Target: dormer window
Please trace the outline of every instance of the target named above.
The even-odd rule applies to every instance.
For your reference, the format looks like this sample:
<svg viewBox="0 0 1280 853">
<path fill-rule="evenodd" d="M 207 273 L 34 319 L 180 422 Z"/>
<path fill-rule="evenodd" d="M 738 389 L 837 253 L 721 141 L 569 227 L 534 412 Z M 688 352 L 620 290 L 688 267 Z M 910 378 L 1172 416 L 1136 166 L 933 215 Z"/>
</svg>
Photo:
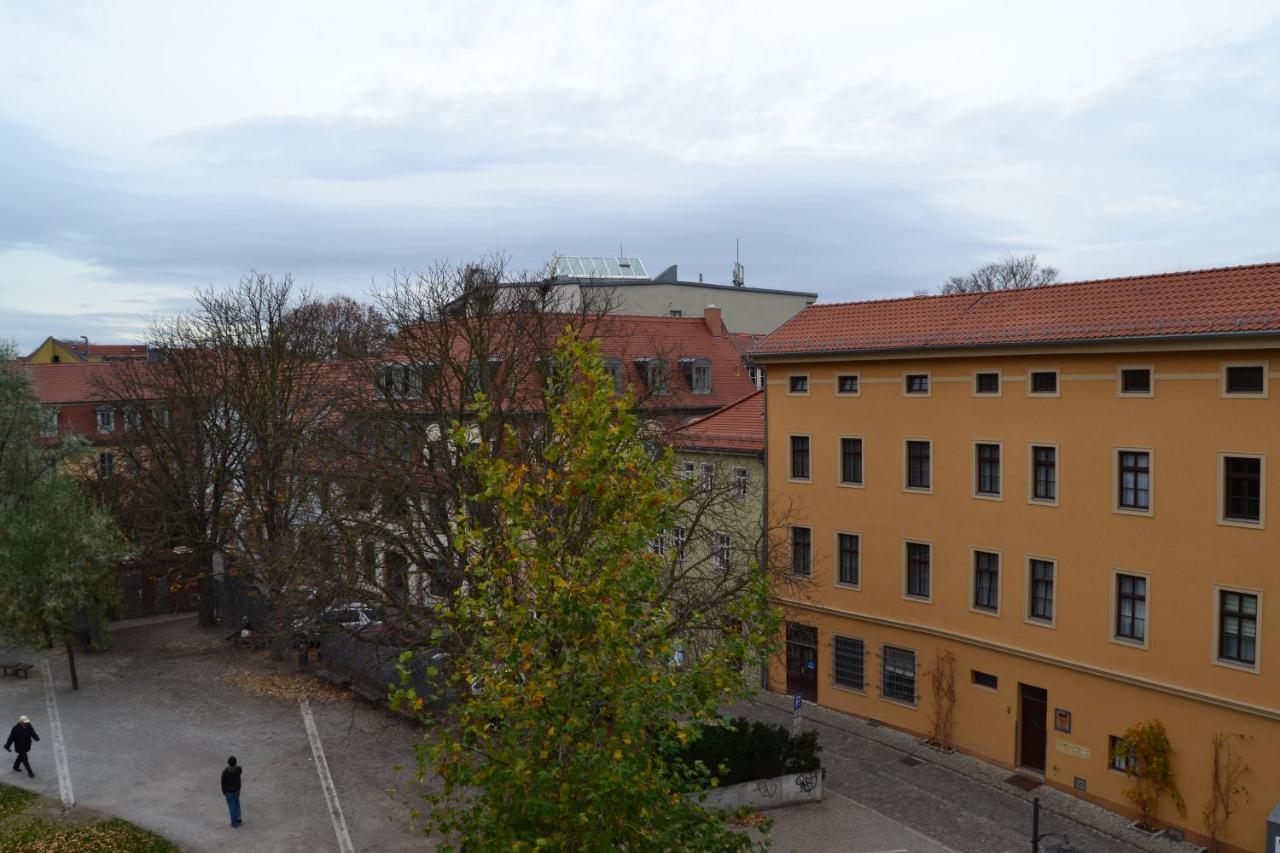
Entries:
<svg viewBox="0 0 1280 853">
<path fill-rule="evenodd" d="M 616 394 L 621 394 L 623 389 L 623 365 L 621 359 L 609 357 L 604 359 L 606 370 L 612 378 L 614 385 Z"/>
<path fill-rule="evenodd" d="M 712 393 L 711 376 L 711 360 L 706 358 L 682 358 L 679 363 L 693 394 L 699 395 Z"/>
<path fill-rule="evenodd" d="M 59 411 L 57 407 L 49 406 L 41 408 L 41 422 L 40 435 L 46 437 L 52 437 L 58 435 L 58 417 Z"/>
<path fill-rule="evenodd" d="M 659 357 L 640 357 L 635 360 L 635 365 L 642 376 L 651 394 L 665 394 L 669 393 L 667 377 L 667 364 Z"/>
<path fill-rule="evenodd" d="M 114 431 L 115 419 L 115 414 L 114 409 L 108 406 L 97 408 L 97 432 L 104 434 L 108 434 Z"/>
<path fill-rule="evenodd" d="M 486 392 L 492 387 L 498 368 L 502 362 L 501 357 L 492 357 L 486 360 L 472 358 L 468 366 L 468 389 L 470 397 L 482 392 Z"/>
<path fill-rule="evenodd" d="M 377 385 L 380 395 L 386 398 L 417 398 L 421 396 L 424 379 L 427 369 L 423 365 L 401 364 L 387 364 L 379 367 L 377 373 Z"/>
</svg>

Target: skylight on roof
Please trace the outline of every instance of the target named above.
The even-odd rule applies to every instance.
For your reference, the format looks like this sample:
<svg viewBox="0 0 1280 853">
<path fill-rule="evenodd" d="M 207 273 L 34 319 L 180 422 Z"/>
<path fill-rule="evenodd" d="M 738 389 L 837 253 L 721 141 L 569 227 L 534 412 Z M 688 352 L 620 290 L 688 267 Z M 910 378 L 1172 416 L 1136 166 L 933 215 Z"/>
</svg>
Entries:
<svg viewBox="0 0 1280 853">
<path fill-rule="evenodd" d="M 555 271 L 556 277 L 640 280 L 648 280 L 649 276 L 639 258 L 612 257 L 563 256 L 557 259 Z"/>
</svg>

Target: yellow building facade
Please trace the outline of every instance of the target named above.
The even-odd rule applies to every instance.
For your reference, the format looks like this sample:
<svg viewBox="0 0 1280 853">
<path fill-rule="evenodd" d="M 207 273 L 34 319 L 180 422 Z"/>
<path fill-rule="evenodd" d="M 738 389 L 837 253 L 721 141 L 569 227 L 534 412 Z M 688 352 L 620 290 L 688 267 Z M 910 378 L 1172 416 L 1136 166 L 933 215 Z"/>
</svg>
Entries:
<svg viewBox="0 0 1280 853">
<path fill-rule="evenodd" d="M 1135 723 L 1158 719 L 1167 727 L 1186 815 L 1166 798 L 1161 822 L 1185 829 L 1189 838 L 1203 838 L 1202 806 L 1209 800 L 1213 734 L 1241 735 L 1233 744 L 1251 770 L 1243 778 L 1250 800 L 1230 819 L 1231 842 L 1243 850 L 1262 850 L 1267 814 L 1280 801 L 1280 517 L 1268 506 L 1274 461 L 1280 461 L 1280 335 L 1108 336 L 1105 341 L 877 348 L 855 344 L 847 353 L 831 344 L 832 326 L 863 322 L 845 307 L 761 343 L 756 360 L 765 365 L 769 499 L 788 502 L 797 520 L 789 534 L 794 572 L 810 580 L 775 597 L 788 622 L 787 650 L 770 668 L 770 688 L 803 694 L 822 705 L 929 737 L 938 703 L 932 673 L 951 667 L 952 741 L 960 749 L 1131 814 L 1124 792 L 1132 785 L 1112 752 L 1113 741 Z M 922 305 L 958 297 L 900 300 L 907 321 Z M 964 302 L 924 306 L 964 315 Z"/>
</svg>

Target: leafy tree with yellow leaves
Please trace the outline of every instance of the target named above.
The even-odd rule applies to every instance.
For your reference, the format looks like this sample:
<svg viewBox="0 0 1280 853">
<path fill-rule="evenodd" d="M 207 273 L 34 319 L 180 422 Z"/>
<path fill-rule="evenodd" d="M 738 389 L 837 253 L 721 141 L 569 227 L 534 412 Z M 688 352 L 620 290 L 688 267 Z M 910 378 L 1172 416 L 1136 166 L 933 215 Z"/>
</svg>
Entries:
<svg viewBox="0 0 1280 853">
<path fill-rule="evenodd" d="M 661 559 L 648 548 L 656 533 L 671 524 L 687 483 L 675 474 L 672 454 L 648 441 L 626 396 L 618 397 L 597 347 L 568 333 L 558 346 L 547 385 L 543 448 L 534 456 L 506 451 L 513 445 L 473 446 L 468 461 L 481 485 L 476 498 L 495 508 L 500 524 L 482 525 L 461 514 L 453 546 L 467 557 L 466 583 L 441 617 L 460 642 L 447 674 L 464 699 L 442 718 L 421 715 L 428 728 L 419 752 L 419 773 L 427 784 L 425 827 L 466 850 L 748 849 L 753 841 L 699 804 L 696 792 L 712 784 L 707 768 L 681 762 L 677 747 L 698 732 L 692 722 L 714 718 L 720 705 L 745 693 L 744 663 L 762 658 L 777 627 L 767 605 L 763 572 L 756 590 L 731 604 L 743 629 L 696 656 L 680 656 L 668 629 L 673 620 Z M 406 688 L 393 697 L 402 705 L 423 709 L 427 699 Z M 457 426 L 459 445 L 466 446 L 466 429 Z"/>
</svg>

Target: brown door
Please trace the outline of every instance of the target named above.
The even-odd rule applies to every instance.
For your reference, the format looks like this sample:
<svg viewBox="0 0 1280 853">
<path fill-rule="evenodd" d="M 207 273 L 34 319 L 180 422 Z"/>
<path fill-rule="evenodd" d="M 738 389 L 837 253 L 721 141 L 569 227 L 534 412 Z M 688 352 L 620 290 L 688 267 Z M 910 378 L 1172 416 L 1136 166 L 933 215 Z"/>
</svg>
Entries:
<svg viewBox="0 0 1280 853">
<path fill-rule="evenodd" d="M 1043 773 L 1046 765 L 1047 719 L 1047 693 L 1045 689 L 1020 683 L 1020 765 Z"/>
<path fill-rule="evenodd" d="M 787 693 L 793 695 L 800 694 L 806 701 L 817 702 L 817 627 L 787 623 Z"/>
</svg>

